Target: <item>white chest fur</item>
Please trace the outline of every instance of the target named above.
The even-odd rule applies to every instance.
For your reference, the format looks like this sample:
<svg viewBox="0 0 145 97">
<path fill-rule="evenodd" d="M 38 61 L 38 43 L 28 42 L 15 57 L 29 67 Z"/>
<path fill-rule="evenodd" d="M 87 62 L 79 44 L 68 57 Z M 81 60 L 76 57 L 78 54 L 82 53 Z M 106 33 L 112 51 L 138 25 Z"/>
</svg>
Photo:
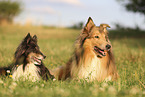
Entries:
<svg viewBox="0 0 145 97">
<path fill-rule="evenodd" d="M 39 81 L 41 77 L 40 78 L 40 74 L 39 76 L 40 69 L 32 63 L 26 65 L 24 71 L 23 69 L 23 65 L 21 65 L 14 69 L 12 74 L 12 78 L 17 81 L 20 80 L 26 81 L 24 80 L 33 81 L 31 82 Z"/>
<path fill-rule="evenodd" d="M 95 56 L 95 57 L 87 61 L 89 62 L 85 63 L 82 62 L 78 68 L 77 66 L 73 64 L 71 73 L 73 77 L 74 77 L 74 76 L 79 78 L 80 79 L 84 79 L 88 81 L 99 80 L 101 79 L 102 72 L 103 73 L 101 64 L 100 59 Z"/>
</svg>

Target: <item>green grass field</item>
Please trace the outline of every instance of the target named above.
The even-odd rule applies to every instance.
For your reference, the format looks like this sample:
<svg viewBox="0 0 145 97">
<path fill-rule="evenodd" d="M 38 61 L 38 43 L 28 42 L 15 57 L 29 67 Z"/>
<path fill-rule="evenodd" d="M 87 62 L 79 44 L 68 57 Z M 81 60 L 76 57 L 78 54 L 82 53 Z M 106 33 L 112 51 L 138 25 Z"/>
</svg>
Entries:
<svg viewBox="0 0 145 97">
<path fill-rule="evenodd" d="M 123 36 L 121 32 L 117 34 L 117 32 L 112 32 L 114 33 L 110 33 L 111 40 L 115 57 L 117 67 L 120 78 L 115 82 L 97 82 L 88 83 L 84 81 L 69 81 L 71 80 L 63 81 L 51 81 L 44 82 L 46 81 L 34 82 L 36 83 L 25 81 L 27 82 L 15 82 L 10 78 L 0 78 L 0 97 L 9 97 L 7 96 L 14 97 L 50 97 L 48 96 L 55 97 L 91 97 L 95 96 L 102 97 L 145 97 L 145 34 L 143 34 L 141 38 L 136 38 L 134 37 L 140 33 L 136 33 L 133 37 Z M 29 31 L 32 35 L 36 34 L 38 37 L 38 44 L 41 50 L 47 57 L 44 61 L 45 66 L 50 69 L 54 69 L 58 66 L 65 64 L 72 55 L 74 49 L 73 45 L 75 40 L 80 32 L 80 30 L 54 28 L 34 27 L 7 26 L 0 26 L 0 66 L 6 66 L 13 62 L 14 53 L 17 47 Z M 115 39 L 115 34 L 117 36 Z"/>
</svg>

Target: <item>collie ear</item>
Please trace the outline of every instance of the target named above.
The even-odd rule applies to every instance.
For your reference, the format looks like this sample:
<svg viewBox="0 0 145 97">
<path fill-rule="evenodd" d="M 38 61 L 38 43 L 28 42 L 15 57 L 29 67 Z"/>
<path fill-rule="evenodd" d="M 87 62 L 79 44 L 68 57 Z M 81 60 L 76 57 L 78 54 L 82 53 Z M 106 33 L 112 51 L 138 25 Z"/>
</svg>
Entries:
<svg viewBox="0 0 145 97">
<path fill-rule="evenodd" d="M 34 34 L 33 38 L 37 43 L 37 36 L 35 35 Z"/>
<path fill-rule="evenodd" d="M 100 24 L 100 31 L 103 32 L 108 33 L 107 28 L 108 27 L 109 28 L 111 27 L 107 24 Z"/>
<path fill-rule="evenodd" d="M 90 31 L 95 25 L 91 17 L 89 17 L 87 22 L 84 28 L 85 31 L 87 31 L 87 33 L 90 32 Z"/>
</svg>

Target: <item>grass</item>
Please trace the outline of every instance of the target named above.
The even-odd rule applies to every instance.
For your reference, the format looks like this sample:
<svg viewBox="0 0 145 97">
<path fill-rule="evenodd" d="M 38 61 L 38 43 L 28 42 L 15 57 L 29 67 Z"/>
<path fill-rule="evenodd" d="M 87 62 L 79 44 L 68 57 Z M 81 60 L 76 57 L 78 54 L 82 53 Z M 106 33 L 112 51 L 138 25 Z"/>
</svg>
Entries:
<svg viewBox="0 0 145 97">
<path fill-rule="evenodd" d="M 46 81 L 34 82 L 36 83 L 25 81 L 27 82 L 15 82 L 10 78 L 0 78 L 0 96 L 3 97 L 11 96 L 17 97 L 21 96 L 22 97 L 28 96 L 26 97 L 41 97 L 39 96 L 46 97 L 58 97 L 62 96 L 63 97 L 67 96 L 72 97 L 91 97 L 95 96 L 102 97 L 130 97 L 130 96 L 134 97 L 138 96 L 141 97 L 145 96 L 145 59 L 144 61 L 145 55 L 145 33 L 141 38 L 129 37 L 125 36 L 125 34 L 115 32 L 111 31 L 110 35 L 114 53 L 117 67 L 120 77 L 116 82 L 97 82 L 88 83 L 84 81 L 79 81 L 81 82 L 67 80 L 67 81 L 51 81 L 44 82 Z M 80 32 L 80 30 L 57 28 L 30 27 L 12 26 L 0 26 L 0 66 L 6 66 L 10 64 L 13 60 L 13 56 L 16 49 L 19 44 L 29 31 L 33 36 L 35 33 L 38 37 L 38 43 L 41 50 L 47 57 L 44 61 L 46 67 L 50 69 L 54 69 L 58 66 L 65 64 L 68 60 L 73 52 L 73 44 L 75 40 Z"/>
</svg>

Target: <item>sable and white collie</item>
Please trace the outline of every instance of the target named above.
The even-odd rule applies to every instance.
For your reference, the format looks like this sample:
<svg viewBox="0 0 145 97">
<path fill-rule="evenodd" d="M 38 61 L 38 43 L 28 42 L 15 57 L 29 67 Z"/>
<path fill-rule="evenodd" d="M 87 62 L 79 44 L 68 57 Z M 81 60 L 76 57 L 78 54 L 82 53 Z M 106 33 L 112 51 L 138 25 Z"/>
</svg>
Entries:
<svg viewBox="0 0 145 97">
<path fill-rule="evenodd" d="M 37 37 L 35 34 L 32 38 L 29 32 L 27 35 L 18 47 L 15 53 L 14 63 L 7 67 L 4 67 L 0 68 L 0 75 L 10 75 L 8 74 L 12 75 L 12 78 L 17 81 L 20 80 L 28 80 L 33 82 L 38 81 L 41 79 L 48 80 L 49 78 L 53 79 L 54 77 L 54 76 L 50 74 L 49 70 L 45 67 L 42 61 L 46 56 L 39 50 L 39 46 L 37 44 Z"/>
<path fill-rule="evenodd" d="M 100 26 L 96 26 L 90 16 L 86 25 L 83 29 L 75 43 L 75 48 L 73 56 L 70 59 L 67 64 L 56 69 L 51 71 L 54 76 L 59 80 L 64 80 L 68 78 L 75 79 L 84 79 L 88 81 L 92 81 L 96 80 L 101 81 L 105 80 L 107 81 L 111 80 L 115 80 L 118 78 L 118 74 L 116 68 L 114 60 L 114 57 L 112 53 L 112 46 L 109 40 L 108 35 L 107 27 L 111 27 L 107 24 L 101 24 Z"/>
</svg>

